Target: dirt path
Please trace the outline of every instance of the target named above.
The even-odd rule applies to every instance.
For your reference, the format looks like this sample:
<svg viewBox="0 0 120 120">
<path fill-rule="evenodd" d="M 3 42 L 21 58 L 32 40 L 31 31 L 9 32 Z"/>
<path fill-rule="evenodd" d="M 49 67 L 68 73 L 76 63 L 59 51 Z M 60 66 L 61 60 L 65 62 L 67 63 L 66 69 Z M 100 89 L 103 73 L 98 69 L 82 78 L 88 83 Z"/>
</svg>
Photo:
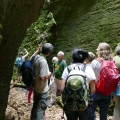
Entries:
<svg viewBox="0 0 120 120">
<path fill-rule="evenodd" d="M 32 104 L 28 105 L 27 100 L 27 90 L 23 88 L 16 87 L 12 87 L 14 88 L 11 88 L 8 101 L 8 105 L 6 111 L 6 115 L 5 120 L 29 120 L 30 118 L 30 114 L 32 106 Z M 54 107 L 48 108 L 47 109 L 45 113 L 45 120 L 62 120 L 61 117 L 62 115 L 63 117 L 63 110 L 57 105 L 52 106 Z M 96 115 L 96 120 L 99 120 L 99 117 L 97 112 Z M 108 120 L 112 120 L 112 117 L 110 116 L 108 116 Z M 65 120 L 67 120 L 66 118 L 65 116 Z"/>
</svg>

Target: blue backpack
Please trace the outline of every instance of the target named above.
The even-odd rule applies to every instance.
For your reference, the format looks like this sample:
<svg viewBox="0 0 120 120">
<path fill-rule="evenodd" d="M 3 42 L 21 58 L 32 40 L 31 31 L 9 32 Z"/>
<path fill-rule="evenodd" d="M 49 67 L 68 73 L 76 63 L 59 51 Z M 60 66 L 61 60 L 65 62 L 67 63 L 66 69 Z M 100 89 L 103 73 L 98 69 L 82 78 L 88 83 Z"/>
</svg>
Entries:
<svg viewBox="0 0 120 120">
<path fill-rule="evenodd" d="M 35 79 L 35 75 L 34 72 L 33 67 L 35 56 L 34 57 L 33 56 L 31 60 L 25 60 L 22 65 L 20 69 L 20 70 L 22 74 L 22 82 L 28 87 L 32 87 L 34 84 Z M 38 58 L 39 58 L 39 57 L 38 56 Z M 36 58 L 36 60 L 37 60 L 37 59 Z"/>
<path fill-rule="evenodd" d="M 20 68 L 21 67 L 23 62 L 22 57 L 18 57 L 18 59 L 17 57 L 14 63 L 14 65 L 18 68 Z"/>
</svg>

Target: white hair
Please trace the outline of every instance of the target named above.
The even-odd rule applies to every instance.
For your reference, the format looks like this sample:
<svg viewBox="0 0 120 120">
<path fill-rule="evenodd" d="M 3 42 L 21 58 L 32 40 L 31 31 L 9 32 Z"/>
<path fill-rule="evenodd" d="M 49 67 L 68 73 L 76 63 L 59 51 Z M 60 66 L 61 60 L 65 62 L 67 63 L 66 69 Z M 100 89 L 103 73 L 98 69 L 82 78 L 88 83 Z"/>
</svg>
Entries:
<svg viewBox="0 0 120 120">
<path fill-rule="evenodd" d="M 64 56 L 64 52 L 60 51 L 59 51 L 57 55 L 59 56 L 60 55 Z"/>
</svg>

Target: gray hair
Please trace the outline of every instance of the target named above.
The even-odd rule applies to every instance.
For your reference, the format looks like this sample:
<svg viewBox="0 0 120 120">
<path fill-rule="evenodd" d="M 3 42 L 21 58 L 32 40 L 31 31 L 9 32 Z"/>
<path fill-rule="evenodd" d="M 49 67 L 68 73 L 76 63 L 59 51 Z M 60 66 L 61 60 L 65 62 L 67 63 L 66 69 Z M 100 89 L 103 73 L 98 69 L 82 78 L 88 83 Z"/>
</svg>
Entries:
<svg viewBox="0 0 120 120">
<path fill-rule="evenodd" d="M 46 55 L 52 52 L 53 50 L 53 45 L 50 43 L 45 43 L 44 45 L 43 43 L 42 50 L 42 54 Z"/>
<path fill-rule="evenodd" d="M 117 46 L 115 50 L 116 54 L 116 55 L 120 55 L 120 45 L 118 46 Z"/>
</svg>

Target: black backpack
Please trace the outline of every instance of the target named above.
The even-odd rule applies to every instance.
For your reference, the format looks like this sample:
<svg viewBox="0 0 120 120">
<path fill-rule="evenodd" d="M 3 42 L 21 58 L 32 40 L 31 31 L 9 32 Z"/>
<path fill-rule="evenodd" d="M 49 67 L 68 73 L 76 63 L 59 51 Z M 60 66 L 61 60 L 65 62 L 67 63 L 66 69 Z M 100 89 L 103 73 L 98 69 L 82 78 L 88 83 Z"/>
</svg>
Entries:
<svg viewBox="0 0 120 120">
<path fill-rule="evenodd" d="M 20 70 L 22 74 L 22 81 L 28 88 L 33 86 L 34 85 L 35 77 L 34 69 L 33 68 L 34 60 L 36 56 L 37 55 L 33 56 L 31 60 L 28 60 L 24 61 L 20 69 Z M 36 59 L 37 60 L 39 57 Z"/>
</svg>

